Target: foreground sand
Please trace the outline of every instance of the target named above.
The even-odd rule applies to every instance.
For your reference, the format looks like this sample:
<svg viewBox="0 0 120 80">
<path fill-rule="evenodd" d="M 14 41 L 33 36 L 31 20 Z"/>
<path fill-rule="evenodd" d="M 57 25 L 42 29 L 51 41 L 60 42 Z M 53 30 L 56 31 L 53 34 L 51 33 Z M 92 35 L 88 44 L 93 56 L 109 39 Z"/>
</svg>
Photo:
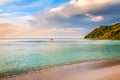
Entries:
<svg viewBox="0 0 120 80">
<path fill-rule="evenodd" d="M 28 74 L 21 75 L 14 77 L 5 78 L 1 79 L 0 80 L 120 80 L 120 65 L 118 65 L 119 63 L 119 61 L 112 61 L 110 62 L 95 63 L 85 64 L 76 64 L 72 65 L 64 66 L 53 68 L 49 70 L 41 72 L 30 73 Z"/>
<path fill-rule="evenodd" d="M 86 72 L 82 74 L 77 74 L 72 76 L 65 79 L 61 79 L 64 80 L 120 80 L 120 64 L 119 66 L 115 66 L 107 68 L 100 69 L 87 72 Z"/>
</svg>

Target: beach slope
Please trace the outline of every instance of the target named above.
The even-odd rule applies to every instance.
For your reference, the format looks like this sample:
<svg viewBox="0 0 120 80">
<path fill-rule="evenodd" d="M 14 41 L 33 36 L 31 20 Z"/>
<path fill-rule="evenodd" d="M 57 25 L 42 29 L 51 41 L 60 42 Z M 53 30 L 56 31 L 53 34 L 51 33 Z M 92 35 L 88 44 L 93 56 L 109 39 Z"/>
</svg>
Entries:
<svg viewBox="0 0 120 80">
<path fill-rule="evenodd" d="M 8 77 L 2 78 L 0 80 L 120 80 L 120 64 L 119 66 L 120 60 L 110 60 L 112 61 L 95 62 L 81 63 L 68 65 L 64 66 L 60 66 L 48 69 L 48 70 L 39 71 L 35 71 L 25 74 L 17 75 L 12 77 Z"/>
</svg>

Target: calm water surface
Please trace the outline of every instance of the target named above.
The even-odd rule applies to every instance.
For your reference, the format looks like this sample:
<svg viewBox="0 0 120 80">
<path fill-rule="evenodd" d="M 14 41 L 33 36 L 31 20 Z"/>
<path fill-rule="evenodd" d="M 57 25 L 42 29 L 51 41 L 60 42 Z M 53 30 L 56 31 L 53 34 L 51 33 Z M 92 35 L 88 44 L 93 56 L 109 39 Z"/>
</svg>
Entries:
<svg viewBox="0 0 120 80">
<path fill-rule="evenodd" d="M 75 39 L 55 39 L 52 41 L 48 39 L 0 39 L 0 76 L 4 76 L 9 75 L 15 73 L 27 71 L 32 70 L 39 68 L 39 69 L 44 67 L 49 66 L 63 64 L 75 62 L 81 61 L 85 61 L 102 60 L 109 59 L 113 58 L 120 57 L 120 41 L 118 40 L 113 41 L 109 40 L 93 40 Z"/>
</svg>

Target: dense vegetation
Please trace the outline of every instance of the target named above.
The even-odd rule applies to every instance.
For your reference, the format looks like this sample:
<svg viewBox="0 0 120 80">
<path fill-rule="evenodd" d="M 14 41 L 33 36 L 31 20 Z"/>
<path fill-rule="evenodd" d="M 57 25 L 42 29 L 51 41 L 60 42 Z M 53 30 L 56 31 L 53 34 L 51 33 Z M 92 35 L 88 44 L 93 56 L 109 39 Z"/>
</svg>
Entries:
<svg viewBox="0 0 120 80">
<path fill-rule="evenodd" d="M 86 34 L 85 38 L 89 38 L 100 39 L 114 39 L 112 40 L 116 39 L 114 40 L 120 40 L 120 23 L 118 23 L 116 24 L 104 26 L 98 26 L 100 27 L 95 29 L 87 35 Z"/>
</svg>

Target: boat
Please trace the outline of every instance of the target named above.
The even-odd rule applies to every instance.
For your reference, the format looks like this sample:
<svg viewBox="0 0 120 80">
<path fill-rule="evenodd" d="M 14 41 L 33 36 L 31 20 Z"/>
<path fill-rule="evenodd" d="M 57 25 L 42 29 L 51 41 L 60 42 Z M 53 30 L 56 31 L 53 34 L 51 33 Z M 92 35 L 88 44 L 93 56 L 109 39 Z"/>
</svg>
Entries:
<svg viewBox="0 0 120 80">
<path fill-rule="evenodd" d="M 51 38 L 50 40 L 52 41 L 55 40 Z"/>
</svg>

